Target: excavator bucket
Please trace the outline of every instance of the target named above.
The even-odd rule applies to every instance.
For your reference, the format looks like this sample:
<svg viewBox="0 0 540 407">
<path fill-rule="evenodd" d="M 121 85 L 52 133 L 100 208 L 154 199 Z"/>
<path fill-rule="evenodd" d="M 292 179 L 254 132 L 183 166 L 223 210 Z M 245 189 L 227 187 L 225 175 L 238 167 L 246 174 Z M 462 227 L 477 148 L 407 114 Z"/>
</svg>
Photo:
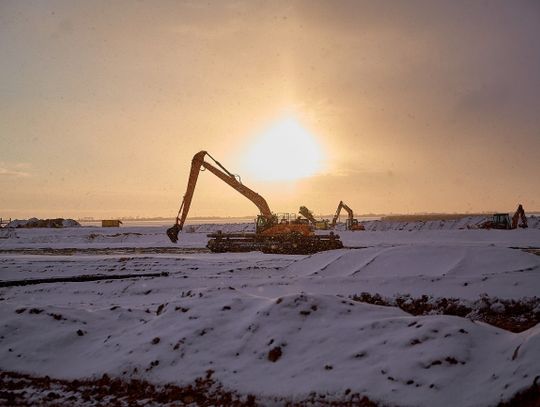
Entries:
<svg viewBox="0 0 540 407">
<path fill-rule="evenodd" d="M 175 225 L 168 229 L 166 233 L 172 243 L 176 243 L 178 240 L 178 234 L 180 231 L 181 230 L 178 224 L 175 224 Z"/>
</svg>

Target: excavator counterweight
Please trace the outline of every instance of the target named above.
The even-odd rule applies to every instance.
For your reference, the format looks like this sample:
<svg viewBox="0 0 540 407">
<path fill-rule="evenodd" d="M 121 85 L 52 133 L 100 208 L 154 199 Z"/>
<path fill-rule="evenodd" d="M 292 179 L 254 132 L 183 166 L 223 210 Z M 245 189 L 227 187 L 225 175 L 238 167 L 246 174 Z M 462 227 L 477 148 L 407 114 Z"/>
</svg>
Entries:
<svg viewBox="0 0 540 407">
<path fill-rule="evenodd" d="M 343 244 L 337 235 L 332 232 L 328 235 L 316 235 L 310 225 L 299 221 L 284 219 L 278 221 L 278 217 L 272 213 L 265 199 L 249 188 L 241 183 L 238 176 L 231 173 L 220 163 L 205 151 L 201 151 L 193 156 L 187 188 L 182 200 L 174 225 L 167 230 L 167 235 L 173 244 L 178 241 L 178 234 L 182 229 L 189 211 L 199 173 L 203 169 L 207 170 L 232 187 L 256 205 L 260 213 L 257 217 L 255 233 L 225 233 L 219 232 L 207 235 L 211 238 L 206 246 L 213 252 L 232 252 L 261 251 L 265 253 L 306 254 L 342 248 Z M 213 160 L 214 164 L 204 160 L 206 156 Z"/>
</svg>

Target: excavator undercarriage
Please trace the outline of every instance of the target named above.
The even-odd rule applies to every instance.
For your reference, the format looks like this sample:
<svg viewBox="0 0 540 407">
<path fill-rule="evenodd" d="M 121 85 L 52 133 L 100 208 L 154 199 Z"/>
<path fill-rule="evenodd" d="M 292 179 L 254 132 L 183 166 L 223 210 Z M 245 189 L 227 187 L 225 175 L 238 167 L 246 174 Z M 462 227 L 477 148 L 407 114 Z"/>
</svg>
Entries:
<svg viewBox="0 0 540 407">
<path fill-rule="evenodd" d="M 206 235 L 211 238 L 208 242 L 207 247 L 213 252 L 237 252 L 260 251 L 264 253 L 283 254 L 311 254 L 323 251 L 343 248 L 343 245 L 338 235 L 331 233 L 328 235 L 319 235 L 305 236 L 297 233 L 270 235 L 264 235 L 253 233 L 223 233 L 219 230 L 218 232 Z"/>
<path fill-rule="evenodd" d="M 182 229 L 189 211 L 199 173 L 203 169 L 208 170 L 247 198 L 257 206 L 260 212 L 257 218 L 255 233 L 224 233 L 220 231 L 207 235 L 211 238 L 206 246 L 213 252 L 236 252 L 259 251 L 266 253 L 297 254 L 310 254 L 322 251 L 342 248 L 343 244 L 337 235 L 332 232 L 327 235 L 316 235 L 310 225 L 298 220 L 281 218 L 272 213 L 265 199 L 254 191 L 242 184 L 238 176 L 231 173 L 220 163 L 205 151 L 200 151 L 193 158 L 187 187 L 174 225 L 167 230 L 168 237 L 175 244 L 178 240 L 178 234 Z M 214 165 L 204 160 L 206 156 L 213 160 Z"/>
</svg>

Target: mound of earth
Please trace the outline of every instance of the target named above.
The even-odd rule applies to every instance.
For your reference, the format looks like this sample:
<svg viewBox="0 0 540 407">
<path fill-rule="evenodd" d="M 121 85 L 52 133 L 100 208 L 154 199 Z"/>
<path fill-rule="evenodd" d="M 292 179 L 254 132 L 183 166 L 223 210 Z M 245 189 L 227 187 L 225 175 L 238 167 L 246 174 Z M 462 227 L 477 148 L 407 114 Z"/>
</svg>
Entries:
<svg viewBox="0 0 540 407">
<path fill-rule="evenodd" d="M 10 222 L 7 226 L 9 228 L 54 228 L 77 227 L 81 227 L 80 223 L 72 219 L 57 218 L 51 219 L 45 219 L 31 218 L 27 220 L 19 220 L 17 219 Z"/>
</svg>

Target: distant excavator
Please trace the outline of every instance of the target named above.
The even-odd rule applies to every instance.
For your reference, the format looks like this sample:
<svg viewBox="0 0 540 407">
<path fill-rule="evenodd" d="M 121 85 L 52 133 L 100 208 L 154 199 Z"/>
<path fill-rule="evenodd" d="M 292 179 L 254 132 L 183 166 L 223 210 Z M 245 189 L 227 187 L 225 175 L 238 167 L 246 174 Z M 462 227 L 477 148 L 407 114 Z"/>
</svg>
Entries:
<svg viewBox="0 0 540 407">
<path fill-rule="evenodd" d="M 256 233 L 225 233 L 219 232 L 207 235 L 210 239 L 207 246 L 212 252 L 236 252 L 259 251 L 266 253 L 299 254 L 310 254 L 322 251 L 342 248 L 343 244 L 337 235 L 332 232 L 327 235 L 316 235 L 310 225 L 303 222 L 282 217 L 273 214 L 264 198 L 246 186 L 241 183 L 240 177 L 231 173 L 220 163 L 205 151 L 201 151 L 193 156 L 187 187 L 174 225 L 167 230 L 167 235 L 174 244 L 178 241 L 178 234 L 182 229 L 188 214 L 199 174 L 201 170 L 207 170 L 236 190 L 256 205 L 260 212 L 256 220 Z M 204 160 L 207 155 L 214 164 Z"/>
<path fill-rule="evenodd" d="M 524 209 L 520 203 L 517 209 L 511 219 L 508 213 L 497 213 L 492 215 L 491 219 L 485 221 L 478 225 L 478 228 L 487 229 L 516 229 L 517 227 L 524 228 L 528 228 L 527 220 Z"/>
<path fill-rule="evenodd" d="M 335 228 L 338 219 L 340 215 L 341 210 L 344 209 L 348 213 L 348 217 L 346 220 L 346 230 L 358 231 L 365 230 L 364 226 L 358 222 L 358 220 L 354 218 L 353 210 L 342 201 L 340 201 L 335 214 L 332 220 L 331 224 L 331 228 Z"/>
<path fill-rule="evenodd" d="M 317 230 L 328 230 L 329 228 L 329 223 L 327 219 L 323 219 L 317 220 L 314 216 L 312 212 L 305 206 L 301 206 L 299 209 L 299 213 L 307 219 L 313 227 Z"/>
</svg>

